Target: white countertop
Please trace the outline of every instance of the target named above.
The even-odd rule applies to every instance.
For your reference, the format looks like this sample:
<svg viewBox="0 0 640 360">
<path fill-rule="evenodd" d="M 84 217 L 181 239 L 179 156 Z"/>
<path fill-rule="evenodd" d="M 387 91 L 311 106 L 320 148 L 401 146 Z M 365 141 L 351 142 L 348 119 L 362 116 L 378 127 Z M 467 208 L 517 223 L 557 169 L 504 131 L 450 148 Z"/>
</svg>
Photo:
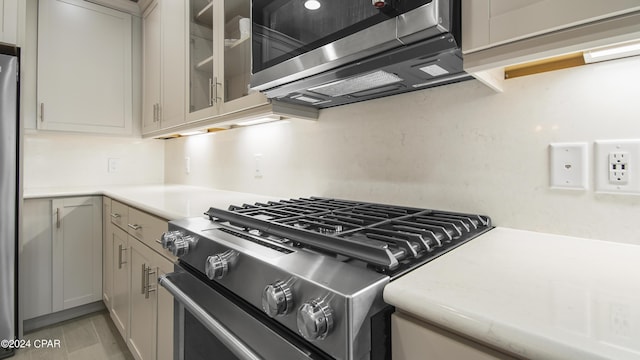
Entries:
<svg viewBox="0 0 640 360">
<path fill-rule="evenodd" d="M 139 185 L 135 186 L 101 186 L 66 188 L 28 188 L 24 190 L 24 199 L 81 196 L 104 195 L 160 217 L 170 220 L 200 216 L 212 206 L 225 209 L 231 204 L 240 205 L 246 203 L 265 202 L 271 200 L 281 200 L 278 198 L 248 193 L 219 190 L 201 187 L 180 185 Z"/>
<path fill-rule="evenodd" d="M 385 301 L 417 317 L 527 358 L 542 359 L 640 359 L 640 246 L 607 242 L 502 228 L 496 228 L 392 282 L 385 289 Z M 231 204 L 262 202 L 279 199 L 267 196 L 180 185 L 142 185 L 138 186 L 102 186 L 78 188 L 59 188 L 25 189 L 24 199 L 77 196 L 104 195 L 169 220 L 202 215 L 211 206 L 226 208 Z"/>
<path fill-rule="evenodd" d="M 415 316 L 527 358 L 544 359 L 640 359 L 640 246 L 622 244 L 502 228 L 496 228 L 395 281 L 385 288 L 384 298 L 387 302 Z"/>
</svg>

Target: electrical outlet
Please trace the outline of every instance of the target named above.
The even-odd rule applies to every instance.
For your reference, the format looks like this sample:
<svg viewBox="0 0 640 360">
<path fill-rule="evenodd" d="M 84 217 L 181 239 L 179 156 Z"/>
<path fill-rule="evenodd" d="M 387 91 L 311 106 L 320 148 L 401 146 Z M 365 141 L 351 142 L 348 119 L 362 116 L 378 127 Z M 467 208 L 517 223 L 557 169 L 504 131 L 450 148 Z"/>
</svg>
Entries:
<svg viewBox="0 0 640 360">
<path fill-rule="evenodd" d="M 628 305 L 618 304 L 610 304 L 610 325 L 609 327 L 612 334 L 616 336 L 627 337 L 631 336 L 631 313 L 630 309 Z"/>
<path fill-rule="evenodd" d="M 596 191 L 601 193 L 640 194 L 640 140 L 597 140 L 595 150 L 595 171 Z"/>
<path fill-rule="evenodd" d="M 590 320 L 592 334 L 600 343 L 619 349 L 636 349 L 638 345 L 637 339 L 640 338 L 640 312 L 636 310 L 635 305 L 638 299 L 632 298 L 622 298 L 606 292 L 601 293 L 597 292 L 592 303 L 593 316 Z"/>
<path fill-rule="evenodd" d="M 587 143 L 552 143 L 550 146 L 550 187 L 554 189 L 586 190 L 588 187 L 588 148 Z"/>
<path fill-rule="evenodd" d="M 613 152 L 609 153 L 609 182 L 612 184 L 619 184 L 624 185 L 628 183 L 628 178 L 629 170 L 628 165 L 629 153 L 622 151 L 617 152 Z"/>
<path fill-rule="evenodd" d="M 186 174 L 190 174 L 191 170 L 191 164 L 190 157 L 185 157 L 185 172 Z"/>
</svg>

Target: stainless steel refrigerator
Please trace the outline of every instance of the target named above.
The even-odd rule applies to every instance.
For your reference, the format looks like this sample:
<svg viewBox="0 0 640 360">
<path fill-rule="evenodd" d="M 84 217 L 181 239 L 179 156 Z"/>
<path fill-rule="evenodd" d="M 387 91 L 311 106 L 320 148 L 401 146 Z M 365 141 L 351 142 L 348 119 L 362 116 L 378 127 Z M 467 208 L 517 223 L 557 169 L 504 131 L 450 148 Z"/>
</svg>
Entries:
<svg viewBox="0 0 640 360">
<path fill-rule="evenodd" d="M 18 176 L 19 153 L 18 82 L 18 77 L 19 66 L 17 49 L 0 45 L 0 340 L 16 339 L 18 330 L 17 309 L 17 244 L 19 187 Z M 13 355 L 13 350 L 0 347 L 0 359 Z"/>
</svg>

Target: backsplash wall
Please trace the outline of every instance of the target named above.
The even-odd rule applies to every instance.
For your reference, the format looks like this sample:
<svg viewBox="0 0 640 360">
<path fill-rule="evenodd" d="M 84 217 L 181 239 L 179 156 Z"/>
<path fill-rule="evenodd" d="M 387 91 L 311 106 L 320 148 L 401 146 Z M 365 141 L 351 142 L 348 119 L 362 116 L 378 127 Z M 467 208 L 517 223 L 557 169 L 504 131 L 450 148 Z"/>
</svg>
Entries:
<svg viewBox="0 0 640 360">
<path fill-rule="evenodd" d="M 24 136 L 24 188 L 51 187 L 80 187 L 90 185 L 118 185 L 157 184 L 164 182 L 164 143 L 160 140 L 145 140 L 130 138 L 121 138 L 84 135 L 61 134 L 41 132 Z M 108 172 L 108 158 L 118 159 L 118 169 L 114 172 Z"/>
<path fill-rule="evenodd" d="M 629 243 L 640 244 L 640 233 L 636 224 L 640 208 L 640 196 L 620 196 L 595 194 L 593 178 L 593 141 L 597 139 L 640 139 L 640 58 L 636 57 L 509 80 L 503 93 L 495 93 L 475 80 L 453 85 L 324 110 L 317 122 L 294 121 L 273 123 L 165 141 L 165 183 L 197 185 L 286 197 L 303 196 L 326 196 L 486 214 L 491 216 L 495 225 Z M 549 144 L 553 142 L 589 142 L 589 191 L 549 190 Z M 191 173 L 185 171 L 185 156 L 190 158 Z"/>
</svg>

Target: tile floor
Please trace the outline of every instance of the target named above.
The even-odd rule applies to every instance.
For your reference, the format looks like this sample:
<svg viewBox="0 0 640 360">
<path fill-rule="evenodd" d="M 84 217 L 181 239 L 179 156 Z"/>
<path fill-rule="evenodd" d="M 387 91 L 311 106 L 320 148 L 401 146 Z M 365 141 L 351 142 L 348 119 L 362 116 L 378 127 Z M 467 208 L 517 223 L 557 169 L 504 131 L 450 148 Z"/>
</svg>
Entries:
<svg viewBox="0 0 640 360">
<path fill-rule="evenodd" d="M 95 313 L 37 330 L 24 335 L 24 340 L 31 340 L 31 348 L 19 350 L 16 355 L 8 360 L 38 360 L 42 359 L 63 360 L 82 360 L 86 359 L 105 360 L 114 360 L 119 359 L 134 360 L 122 338 L 113 324 L 107 311 Z M 34 343 L 36 339 L 60 340 L 60 348 L 44 348 L 36 349 Z"/>
</svg>

